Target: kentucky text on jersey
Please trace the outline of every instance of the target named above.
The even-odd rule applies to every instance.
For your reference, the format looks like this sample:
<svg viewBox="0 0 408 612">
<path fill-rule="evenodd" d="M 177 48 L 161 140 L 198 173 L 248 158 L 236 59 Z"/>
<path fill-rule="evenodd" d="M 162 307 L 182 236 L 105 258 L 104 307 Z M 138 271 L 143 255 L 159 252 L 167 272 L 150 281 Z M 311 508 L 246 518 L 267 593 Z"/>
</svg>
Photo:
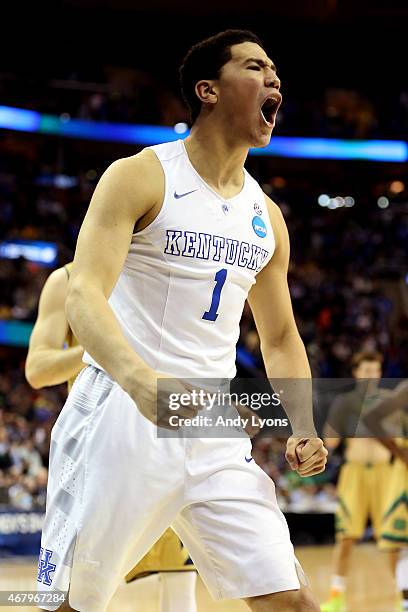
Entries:
<svg viewBox="0 0 408 612">
<path fill-rule="evenodd" d="M 166 230 L 166 245 L 164 251 L 167 255 L 179 256 L 221 262 L 231 265 L 235 264 L 241 267 L 245 267 L 251 270 L 259 271 L 270 252 L 257 245 L 231 238 L 199 232 L 170 229 Z"/>
</svg>

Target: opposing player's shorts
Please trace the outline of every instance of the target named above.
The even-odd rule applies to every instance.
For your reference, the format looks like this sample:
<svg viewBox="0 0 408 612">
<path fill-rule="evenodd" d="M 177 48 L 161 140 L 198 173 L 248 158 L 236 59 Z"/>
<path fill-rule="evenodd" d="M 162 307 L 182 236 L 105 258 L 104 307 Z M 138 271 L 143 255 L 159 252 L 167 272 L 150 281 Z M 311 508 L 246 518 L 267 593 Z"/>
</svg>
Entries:
<svg viewBox="0 0 408 612">
<path fill-rule="evenodd" d="M 393 465 L 389 482 L 389 486 L 386 497 L 385 510 L 382 521 L 379 543 L 380 548 L 384 550 L 390 550 L 408 546 L 408 467 L 403 461 L 396 459 Z"/>
<path fill-rule="evenodd" d="M 274 483 L 251 458 L 250 438 L 215 438 L 157 437 L 157 428 L 140 413 L 130 396 L 105 373 L 89 365 L 80 374 L 52 431 L 46 515 L 43 531 L 38 573 L 39 590 L 70 591 L 69 605 L 80 612 L 101 612 L 105 610 L 120 581 L 145 555 L 170 524 L 186 546 L 195 565 L 214 599 L 250 597 L 275 592 L 298 589 L 304 576 L 294 554 L 286 521 L 277 504 Z M 44 609 L 55 610 L 58 606 L 42 605 Z"/>
<path fill-rule="evenodd" d="M 387 462 L 374 464 L 366 464 L 349 462 L 341 467 L 337 489 L 338 499 L 338 507 L 336 513 L 336 534 L 338 539 L 347 538 L 359 539 L 363 536 L 369 517 L 371 521 L 375 537 L 379 536 L 390 474 L 391 464 Z"/>
<path fill-rule="evenodd" d="M 147 576 L 153 573 L 164 572 L 195 571 L 195 567 L 186 549 L 181 541 L 173 530 L 169 527 L 146 555 L 141 560 L 125 577 L 127 583 Z"/>
</svg>

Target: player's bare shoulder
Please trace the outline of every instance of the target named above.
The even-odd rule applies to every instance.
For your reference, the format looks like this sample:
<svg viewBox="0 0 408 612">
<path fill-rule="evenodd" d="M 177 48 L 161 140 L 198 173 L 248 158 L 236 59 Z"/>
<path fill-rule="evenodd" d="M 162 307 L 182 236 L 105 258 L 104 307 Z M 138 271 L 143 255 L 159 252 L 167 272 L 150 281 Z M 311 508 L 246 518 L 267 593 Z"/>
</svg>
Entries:
<svg viewBox="0 0 408 612">
<path fill-rule="evenodd" d="M 112 194 L 112 198 L 107 197 L 109 201 L 116 201 L 121 208 L 127 208 L 136 221 L 141 219 L 151 211 L 161 206 L 164 197 L 165 183 L 164 173 L 157 157 L 151 149 L 146 148 L 136 155 L 118 159 L 109 166 L 101 178 L 96 191 L 102 191 L 108 196 Z"/>
<path fill-rule="evenodd" d="M 139 231 L 147 227 L 155 218 L 158 214 L 162 206 L 165 195 L 165 175 L 161 164 L 158 158 L 152 149 L 146 148 L 136 155 L 130 158 L 131 162 L 134 166 L 134 172 L 138 176 L 138 189 L 140 188 L 145 195 L 144 197 L 147 205 L 146 209 L 142 215 L 138 217 L 136 225 L 136 231 Z M 139 182 L 141 179 L 142 185 Z"/>
<path fill-rule="evenodd" d="M 53 271 L 48 277 L 41 292 L 40 305 L 45 304 L 64 302 L 66 296 L 68 284 L 68 275 L 64 267 L 62 267 Z"/>
</svg>

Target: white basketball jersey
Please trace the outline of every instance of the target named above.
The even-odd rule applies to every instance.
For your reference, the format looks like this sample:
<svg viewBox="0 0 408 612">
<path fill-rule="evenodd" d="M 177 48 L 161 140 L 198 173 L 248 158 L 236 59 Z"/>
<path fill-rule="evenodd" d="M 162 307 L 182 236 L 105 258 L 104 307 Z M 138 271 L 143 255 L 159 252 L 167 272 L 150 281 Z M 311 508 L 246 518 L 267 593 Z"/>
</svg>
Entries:
<svg viewBox="0 0 408 612">
<path fill-rule="evenodd" d="M 165 195 L 160 213 L 148 227 L 134 234 L 124 266 L 109 300 L 110 305 L 132 347 L 154 370 L 176 377 L 232 378 L 235 374 L 236 345 L 239 335 L 239 325 L 245 301 L 257 274 L 266 264 L 273 254 L 275 243 L 263 192 L 256 181 L 244 170 L 244 186 L 239 194 L 227 201 L 215 192 L 197 173 L 189 160 L 183 140 L 151 147 L 162 165 L 165 177 Z M 84 360 L 99 367 L 87 353 Z"/>
</svg>

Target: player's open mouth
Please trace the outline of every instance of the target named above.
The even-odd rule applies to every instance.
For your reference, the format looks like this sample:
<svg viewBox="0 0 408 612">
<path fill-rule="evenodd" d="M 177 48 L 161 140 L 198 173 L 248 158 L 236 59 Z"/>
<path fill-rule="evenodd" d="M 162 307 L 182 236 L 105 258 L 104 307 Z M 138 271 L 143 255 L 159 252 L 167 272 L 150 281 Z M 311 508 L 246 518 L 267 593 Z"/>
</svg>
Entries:
<svg viewBox="0 0 408 612">
<path fill-rule="evenodd" d="M 278 110 L 281 103 L 281 98 L 280 94 L 273 94 L 267 98 L 263 103 L 260 109 L 261 115 L 263 120 L 268 127 L 272 128 L 274 127 L 275 119 Z"/>
</svg>

